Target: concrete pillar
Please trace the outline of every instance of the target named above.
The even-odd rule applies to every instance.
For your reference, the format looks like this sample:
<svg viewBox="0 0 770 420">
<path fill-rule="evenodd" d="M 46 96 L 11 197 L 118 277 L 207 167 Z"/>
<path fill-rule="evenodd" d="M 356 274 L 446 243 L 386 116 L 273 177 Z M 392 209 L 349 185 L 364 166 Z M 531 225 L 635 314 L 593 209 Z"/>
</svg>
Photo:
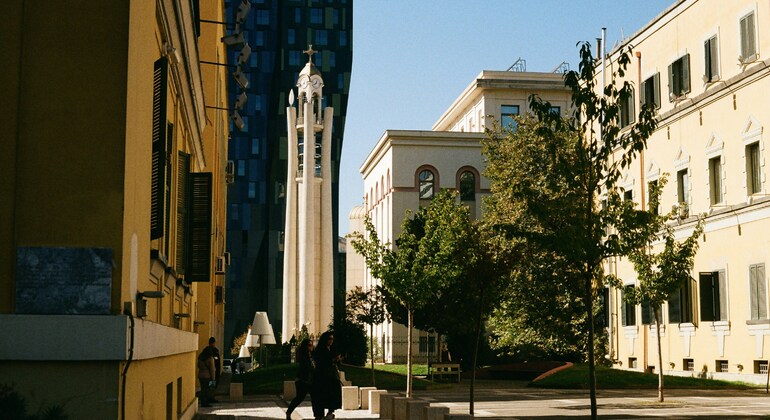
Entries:
<svg viewBox="0 0 770 420">
<path fill-rule="evenodd" d="M 393 419 L 397 419 L 399 420 L 403 419 L 407 419 L 407 404 L 410 398 L 399 396 L 394 398 L 393 399 Z"/>
<path fill-rule="evenodd" d="M 423 420 L 444 420 L 445 416 L 449 414 L 449 407 L 441 406 L 432 406 L 428 405 L 423 408 L 424 413 Z"/>
<path fill-rule="evenodd" d="M 405 419 L 410 420 L 423 420 L 423 414 L 424 408 L 430 404 L 427 401 L 418 399 L 410 399 L 407 401 L 406 408 Z"/>
<path fill-rule="evenodd" d="M 359 399 L 361 406 L 359 407 L 363 410 L 368 410 L 369 408 L 369 392 L 373 390 L 376 390 L 376 387 L 359 387 Z"/>
<path fill-rule="evenodd" d="M 380 410 L 381 396 L 389 392 L 385 390 L 378 390 L 377 389 L 369 391 L 369 400 L 368 405 L 370 414 L 380 414 Z"/>
<path fill-rule="evenodd" d="M 387 393 L 381 395 L 379 399 L 379 419 L 394 419 L 393 410 L 393 399 L 397 397 L 397 394 L 391 394 Z"/>
<path fill-rule="evenodd" d="M 360 407 L 359 398 L 359 390 L 357 386 L 342 386 L 342 410 L 356 410 Z"/>
<path fill-rule="evenodd" d="M 231 400 L 241 400 L 243 397 L 243 384 L 241 383 L 235 383 L 231 382 L 230 385 L 229 396 Z"/>
<path fill-rule="evenodd" d="M 291 401 L 296 395 L 296 385 L 294 381 L 284 381 L 283 384 L 283 397 L 285 401 Z"/>
</svg>

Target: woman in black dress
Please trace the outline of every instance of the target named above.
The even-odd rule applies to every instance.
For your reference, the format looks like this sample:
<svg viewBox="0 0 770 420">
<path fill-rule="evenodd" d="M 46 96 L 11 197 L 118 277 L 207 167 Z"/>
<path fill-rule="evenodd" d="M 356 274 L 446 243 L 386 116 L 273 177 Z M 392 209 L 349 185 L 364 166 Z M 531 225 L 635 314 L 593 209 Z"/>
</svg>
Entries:
<svg viewBox="0 0 770 420">
<path fill-rule="evenodd" d="M 286 414 L 286 419 L 289 420 L 293 411 L 305 398 L 310 391 L 315 365 L 312 357 L 313 345 L 311 339 L 303 339 L 296 350 L 296 359 L 299 365 L 295 382 L 296 395 L 289 405 Z"/>
<path fill-rule="evenodd" d="M 313 377 L 312 396 L 312 402 L 314 418 L 318 420 L 323 419 L 334 419 L 333 411 L 341 407 L 341 384 L 337 365 L 339 358 L 332 348 L 334 337 L 331 331 L 327 331 L 321 335 L 318 344 L 313 353 L 313 358 L 316 365 L 316 370 Z M 325 417 L 324 415 L 325 410 L 329 410 Z"/>
</svg>

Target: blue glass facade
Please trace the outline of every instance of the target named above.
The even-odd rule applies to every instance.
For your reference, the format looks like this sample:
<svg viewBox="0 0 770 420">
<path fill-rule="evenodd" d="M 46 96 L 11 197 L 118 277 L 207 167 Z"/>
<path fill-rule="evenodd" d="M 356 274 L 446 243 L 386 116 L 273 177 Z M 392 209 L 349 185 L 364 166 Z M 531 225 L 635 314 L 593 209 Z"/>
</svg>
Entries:
<svg viewBox="0 0 770 420">
<path fill-rule="evenodd" d="M 339 162 L 341 154 L 352 59 L 352 0 L 251 0 L 251 11 L 241 29 L 253 51 L 245 71 L 250 83 L 247 89 L 248 102 L 242 115 L 244 122 L 243 132 L 232 126 L 229 157 L 235 164 L 235 180 L 228 192 L 227 250 L 231 253 L 231 263 L 226 278 L 225 345 L 228 350 L 234 337 L 246 331 L 256 311 L 266 311 L 278 337 L 281 326 L 283 272 L 283 235 L 285 216 L 285 191 L 287 160 L 286 109 L 289 91 L 295 87 L 298 75 L 308 58 L 303 52 L 311 44 L 318 53 L 312 58 L 324 77 L 324 93 L 327 106 L 333 106 L 335 110 L 332 140 L 333 237 L 338 237 Z M 344 305 L 344 268 L 335 270 L 335 308 Z M 227 15 L 231 22 L 241 0 L 226 0 Z M 233 81 L 229 86 L 232 104 L 242 89 Z M 228 63 L 234 63 L 241 47 L 229 49 Z M 335 246 L 334 259 L 338 261 L 339 255 Z"/>
</svg>

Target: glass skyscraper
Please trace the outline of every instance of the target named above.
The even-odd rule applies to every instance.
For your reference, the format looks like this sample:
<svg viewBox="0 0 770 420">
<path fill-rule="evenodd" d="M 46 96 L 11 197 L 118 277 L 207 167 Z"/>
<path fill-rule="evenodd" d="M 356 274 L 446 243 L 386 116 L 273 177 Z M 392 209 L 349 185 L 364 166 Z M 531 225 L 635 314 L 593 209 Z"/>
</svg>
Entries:
<svg viewBox="0 0 770 420">
<path fill-rule="evenodd" d="M 256 311 L 266 311 L 277 338 L 281 328 L 283 281 L 283 234 L 285 219 L 285 198 L 287 159 L 286 109 L 290 90 L 295 89 L 299 72 L 308 60 L 308 56 L 302 52 L 311 46 L 317 52 L 312 59 L 324 78 L 324 106 L 334 107 L 334 120 L 332 134 L 332 168 L 333 236 L 338 238 L 339 186 L 339 162 L 341 154 L 352 62 L 352 0 L 251 0 L 251 9 L 241 29 L 252 51 L 244 72 L 249 79 L 247 104 L 240 113 L 244 122 L 243 130 L 231 126 L 229 158 L 233 163 L 234 176 L 228 192 L 227 245 L 232 260 L 226 278 L 225 346 L 229 346 L 234 338 L 246 331 Z M 344 306 L 344 270 L 335 269 L 335 308 Z M 229 21 L 233 20 L 241 0 L 226 0 Z M 229 85 L 231 105 L 243 90 L 234 80 Z M 228 63 L 235 63 L 242 47 L 229 47 Z M 334 246 L 335 267 L 340 267 L 338 249 Z M 291 337 L 281 337 L 281 341 L 286 341 Z"/>
</svg>

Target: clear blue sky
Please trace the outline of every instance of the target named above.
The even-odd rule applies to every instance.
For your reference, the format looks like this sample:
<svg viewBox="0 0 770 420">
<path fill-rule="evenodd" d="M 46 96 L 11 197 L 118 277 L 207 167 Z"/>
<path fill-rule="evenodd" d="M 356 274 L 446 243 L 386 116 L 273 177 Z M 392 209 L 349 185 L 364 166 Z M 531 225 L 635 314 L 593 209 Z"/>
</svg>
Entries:
<svg viewBox="0 0 770 420">
<path fill-rule="evenodd" d="M 622 35 L 630 36 L 676 1 L 674 0 L 382 0 L 354 0 L 353 65 L 340 172 L 340 203 L 339 216 L 340 236 L 348 234 L 348 214 L 353 207 L 363 202 L 363 181 L 358 168 L 386 129 L 406 129 L 429 130 L 441 115 L 482 70 L 505 70 L 520 57 L 526 60 L 528 71 L 548 72 L 566 60 L 574 70 L 578 60 L 577 41 L 590 41 L 593 45 L 603 26 L 607 28 L 608 51 Z"/>
</svg>

